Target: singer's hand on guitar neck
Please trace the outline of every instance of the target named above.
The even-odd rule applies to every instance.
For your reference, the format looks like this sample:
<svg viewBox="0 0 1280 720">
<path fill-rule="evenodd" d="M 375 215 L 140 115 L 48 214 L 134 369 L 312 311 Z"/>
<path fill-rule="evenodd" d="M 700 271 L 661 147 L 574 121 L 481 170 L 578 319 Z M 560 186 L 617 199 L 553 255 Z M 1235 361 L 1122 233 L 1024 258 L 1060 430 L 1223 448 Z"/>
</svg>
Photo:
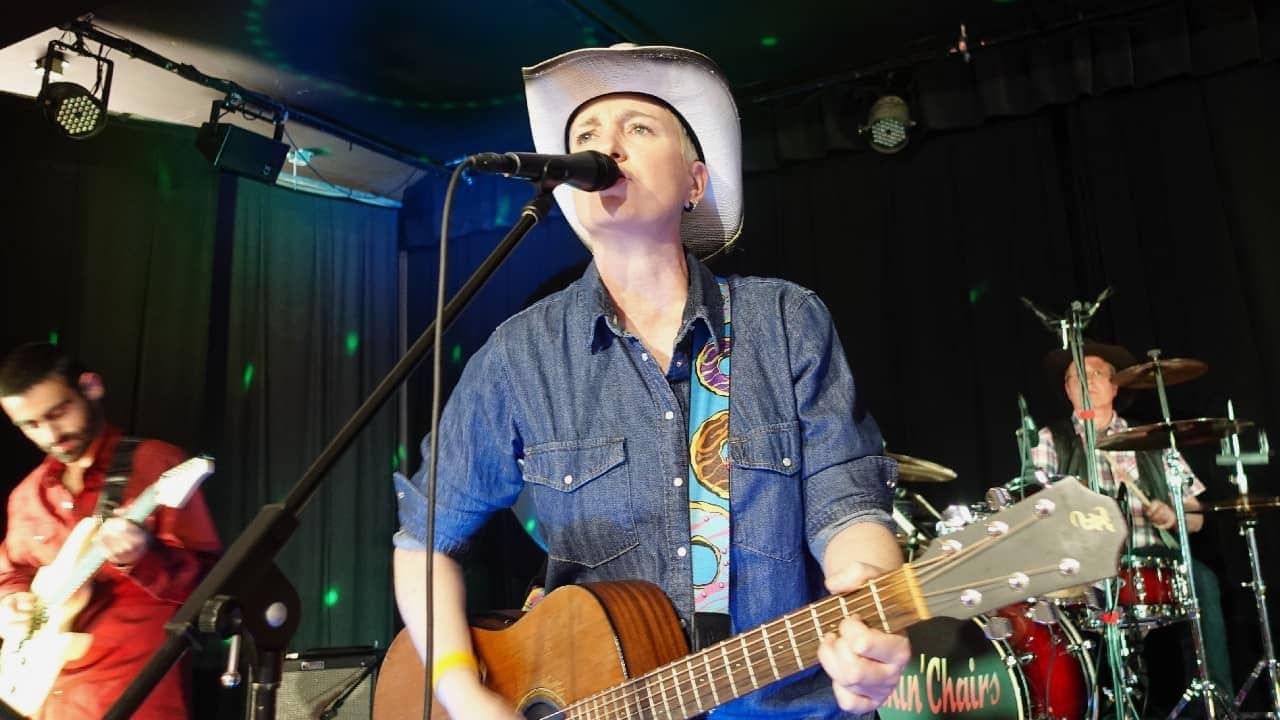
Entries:
<svg viewBox="0 0 1280 720">
<path fill-rule="evenodd" d="M 822 666 L 832 680 L 836 701 L 847 712 L 862 713 L 871 712 L 881 705 L 895 689 L 907 663 L 911 657 L 910 643 L 904 635 L 886 633 L 870 627 L 852 615 L 840 623 L 837 634 L 833 633 L 824 638 L 818 653 Z M 826 579 L 827 589 L 833 593 L 851 592 L 884 572 L 880 569 L 865 563 L 854 561 L 842 571 Z"/>
</svg>

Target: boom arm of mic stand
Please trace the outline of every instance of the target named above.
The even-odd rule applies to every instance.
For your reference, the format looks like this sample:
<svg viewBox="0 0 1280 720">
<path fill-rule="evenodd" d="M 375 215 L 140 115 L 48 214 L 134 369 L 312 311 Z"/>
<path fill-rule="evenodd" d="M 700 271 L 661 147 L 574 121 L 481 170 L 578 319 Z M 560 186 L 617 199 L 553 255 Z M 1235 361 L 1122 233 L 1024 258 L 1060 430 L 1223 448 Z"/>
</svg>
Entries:
<svg viewBox="0 0 1280 720">
<path fill-rule="evenodd" d="M 181 658 L 202 614 L 206 609 L 253 586 L 273 565 L 273 558 L 296 529 L 302 509 L 318 489 L 323 478 L 420 361 L 433 347 L 434 323 L 427 327 L 317 458 L 282 503 L 266 505 L 207 575 L 166 626 L 169 636 L 104 716 L 105 720 L 127 720 L 174 663 Z M 524 209 L 519 220 L 446 306 L 441 314 L 446 328 L 510 254 L 523 237 L 549 211 L 553 198 L 549 187 L 542 187 Z M 259 657 L 272 656 L 276 668 L 266 668 L 278 682 L 280 653 L 296 625 L 298 617 L 296 591 L 291 609 L 285 600 L 257 609 L 242 603 L 241 616 L 264 619 L 269 626 L 273 623 L 271 605 L 283 601 L 287 615 L 276 630 L 287 631 L 283 638 L 271 638 L 259 648 Z M 271 644 L 282 641 L 278 648 L 270 648 Z"/>
</svg>

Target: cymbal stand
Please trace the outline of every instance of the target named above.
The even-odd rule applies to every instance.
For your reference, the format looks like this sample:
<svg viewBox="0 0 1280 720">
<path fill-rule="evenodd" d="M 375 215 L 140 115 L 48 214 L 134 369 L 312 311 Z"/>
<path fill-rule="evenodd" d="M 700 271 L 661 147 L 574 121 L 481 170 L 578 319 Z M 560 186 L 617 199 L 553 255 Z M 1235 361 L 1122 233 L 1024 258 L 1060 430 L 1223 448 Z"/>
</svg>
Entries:
<svg viewBox="0 0 1280 720">
<path fill-rule="evenodd" d="M 1271 710 L 1264 713 L 1240 713 L 1238 717 L 1280 718 L 1280 680 L 1277 676 L 1277 665 L 1267 607 L 1265 583 L 1262 576 L 1256 537 L 1257 516 L 1252 512 L 1245 512 L 1240 514 L 1240 535 L 1244 537 L 1252 575 L 1251 582 L 1243 584 L 1253 593 L 1259 619 L 1263 655 L 1254 668 L 1234 699 L 1234 708 L 1239 710 L 1253 685 L 1259 678 L 1263 670 L 1267 670 L 1270 682 Z M 1244 466 L 1268 464 L 1270 456 L 1270 448 L 1265 432 L 1259 429 L 1259 452 L 1242 454 L 1238 432 L 1234 432 L 1221 440 L 1221 452 L 1216 459 L 1217 465 L 1234 465 L 1235 473 L 1230 477 L 1242 497 L 1248 497 L 1248 481 Z M 1235 420 L 1233 404 L 1228 400 L 1228 419 Z"/>
<path fill-rule="evenodd" d="M 1101 493 L 1101 483 L 1097 465 L 1097 440 L 1090 397 L 1084 351 L 1084 331 L 1103 302 L 1112 293 L 1109 286 L 1091 304 L 1073 300 L 1069 309 L 1069 317 L 1059 318 L 1046 314 L 1025 297 L 1021 299 L 1060 340 L 1062 349 L 1070 349 L 1079 384 L 1082 407 L 1079 414 L 1084 430 L 1085 467 L 1089 489 Z M 1129 656 L 1127 640 L 1117 621 L 1107 621 L 1102 627 L 1112 683 L 1113 705 L 1117 720 L 1127 720 L 1140 717 L 1132 696 L 1133 688 L 1125 674 L 1125 658 Z M 1104 618 L 1118 618 L 1118 578 L 1112 577 L 1102 581 Z"/>
<path fill-rule="evenodd" d="M 1205 704 L 1205 717 L 1212 720 L 1218 717 L 1235 718 L 1236 714 L 1234 708 L 1208 676 L 1208 668 L 1198 600 L 1195 588 L 1183 493 L 1186 480 L 1181 472 L 1167 473 L 1171 504 L 1175 512 L 1180 555 L 1186 582 L 1188 599 L 1186 603 L 1194 650 L 1196 674 L 1167 719 L 1172 720 L 1179 715 L 1193 697 L 1199 696 Z M 1163 420 L 1169 432 L 1169 448 L 1172 453 L 1177 453 L 1177 444 L 1169 409 L 1159 349 L 1152 349 L 1147 352 L 1154 362 L 1156 384 Z"/>
<path fill-rule="evenodd" d="M 920 530 L 898 506 L 898 500 L 908 500 L 907 492 L 900 484 L 895 490 L 895 501 L 892 508 L 892 518 L 899 529 L 899 533 L 902 537 L 902 546 L 908 562 L 914 561 L 916 554 L 929 544 L 930 538 Z"/>
</svg>

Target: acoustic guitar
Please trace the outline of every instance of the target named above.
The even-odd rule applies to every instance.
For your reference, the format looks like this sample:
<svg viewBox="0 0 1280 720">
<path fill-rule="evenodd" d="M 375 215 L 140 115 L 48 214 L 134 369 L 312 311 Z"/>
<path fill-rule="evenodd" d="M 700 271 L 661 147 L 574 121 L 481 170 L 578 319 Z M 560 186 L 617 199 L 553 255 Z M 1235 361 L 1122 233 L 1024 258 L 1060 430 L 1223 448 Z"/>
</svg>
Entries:
<svg viewBox="0 0 1280 720">
<path fill-rule="evenodd" d="M 1116 502 L 1075 482 L 1060 482 L 973 525 L 935 540 L 920 558 L 852 592 L 828 597 L 690 655 L 673 606 L 658 587 L 637 580 L 558 587 L 529 612 L 513 619 L 472 625 L 472 639 L 483 683 L 505 699 L 523 718 L 605 718 L 688 719 L 817 664 L 820 640 L 850 614 L 885 632 L 895 633 L 931 617 L 969 618 L 1050 592 L 1116 575 L 1127 531 Z M 374 720 L 415 720 L 421 717 L 427 674 L 404 630 L 388 648 L 375 689 Z M 432 718 L 448 717 L 436 701 Z"/>
<path fill-rule="evenodd" d="M 106 552 L 96 539 L 103 520 L 91 516 L 78 522 L 51 563 L 38 570 L 31 584 L 31 591 L 36 597 L 36 607 L 29 635 L 17 642 L 6 641 L 0 648 L 0 698 L 14 710 L 26 716 L 34 715 L 40 708 L 66 662 L 83 656 L 92 642 L 90 634 L 69 632 L 77 613 L 87 604 L 90 594 L 78 592 L 106 561 Z M 122 517 L 141 524 L 158 506 L 183 507 L 198 487 L 213 471 L 213 461 L 206 457 L 194 457 L 165 472 L 126 507 Z"/>
</svg>

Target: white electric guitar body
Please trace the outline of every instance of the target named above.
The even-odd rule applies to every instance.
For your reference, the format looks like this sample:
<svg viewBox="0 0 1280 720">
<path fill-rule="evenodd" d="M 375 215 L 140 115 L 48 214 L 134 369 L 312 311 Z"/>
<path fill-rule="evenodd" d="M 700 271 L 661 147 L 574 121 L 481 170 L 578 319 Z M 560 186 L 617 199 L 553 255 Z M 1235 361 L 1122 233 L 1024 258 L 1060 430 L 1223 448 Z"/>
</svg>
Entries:
<svg viewBox="0 0 1280 720">
<path fill-rule="evenodd" d="M 31 591 L 37 598 L 30 634 L 18 641 L 7 641 L 0 645 L 0 698 L 12 709 L 26 716 L 33 716 L 43 704 L 65 663 L 83 656 L 89 650 L 92 635 L 69 631 L 77 615 L 87 604 L 91 595 L 89 580 L 106 560 L 106 552 L 96 539 L 103 520 L 90 516 L 77 524 L 51 563 L 38 571 L 31 584 Z M 182 508 L 198 487 L 213 471 L 213 461 L 206 457 L 194 457 L 166 471 L 125 508 L 123 517 L 140 524 L 159 506 Z"/>
</svg>

